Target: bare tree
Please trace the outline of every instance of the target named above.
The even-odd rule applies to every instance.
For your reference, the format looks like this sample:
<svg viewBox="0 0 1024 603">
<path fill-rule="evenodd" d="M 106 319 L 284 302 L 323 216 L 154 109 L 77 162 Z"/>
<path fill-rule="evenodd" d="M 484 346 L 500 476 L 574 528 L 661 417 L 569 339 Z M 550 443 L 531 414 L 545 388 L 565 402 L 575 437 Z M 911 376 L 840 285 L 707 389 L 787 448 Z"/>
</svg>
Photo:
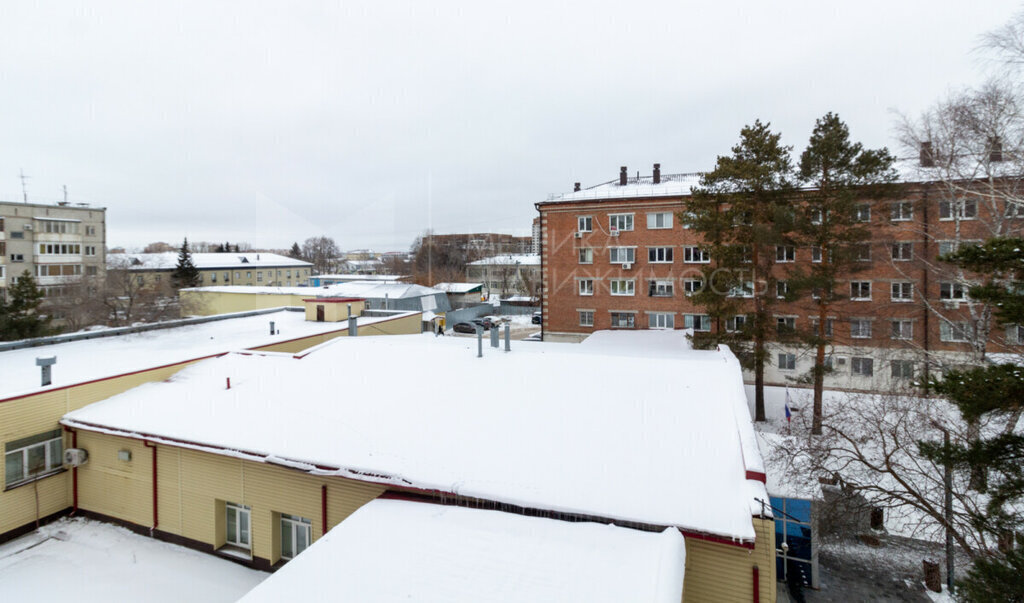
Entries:
<svg viewBox="0 0 1024 603">
<path fill-rule="evenodd" d="M 337 269 L 337 260 L 340 255 L 340 251 L 333 238 L 322 236 L 308 238 L 302 245 L 302 257 L 313 264 L 314 273 L 319 274 L 328 274 Z"/>
<path fill-rule="evenodd" d="M 122 258 L 109 259 L 104 285 L 100 293 L 100 302 L 104 307 L 108 323 L 115 326 L 130 325 L 136 322 L 149 322 L 179 318 L 179 309 L 176 297 L 168 279 L 162 278 L 157 274 L 147 274 L 141 271 L 133 270 L 130 258 Z"/>
</svg>

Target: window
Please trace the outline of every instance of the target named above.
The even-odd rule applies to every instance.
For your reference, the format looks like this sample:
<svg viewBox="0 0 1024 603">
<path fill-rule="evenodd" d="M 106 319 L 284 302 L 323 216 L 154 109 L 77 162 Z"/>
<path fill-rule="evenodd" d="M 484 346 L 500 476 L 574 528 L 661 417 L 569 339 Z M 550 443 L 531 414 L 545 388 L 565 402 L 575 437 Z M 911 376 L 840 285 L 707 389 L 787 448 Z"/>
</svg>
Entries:
<svg viewBox="0 0 1024 603">
<path fill-rule="evenodd" d="M 246 274 L 247 275 L 246 277 L 247 279 L 251 279 L 252 277 L 252 273 L 251 271 L 247 271 Z"/>
<path fill-rule="evenodd" d="M 11 262 L 24 262 L 24 255 L 22 254 L 11 254 L 10 259 L 11 257 Z"/>
<path fill-rule="evenodd" d="M 871 281 L 854 281 L 850 283 L 851 289 L 851 300 L 871 300 Z"/>
<path fill-rule="evenodd" d="M 57 429 L 6 443 L 5 448 L 5 478 L 4 483 L 6 488 L 61 469 L 63 449 L 61 430 Z"/>
<path fill-rule="evenodd" d="M 869 376 L 873 376 L 873 359 L 865 357 L 851 357 L 851 371 L 853 375 Z"/>
<path fill-rule="evenodd" d="M 250 529 L 250 507 L 228 502 L 230 503 L 225 503 L 226 513 L 226 529 L 225 540 L 227 544 L 249 549 L 251 548 Z"/>
<path fill-rule="evenodd" d="M 633 214 L 609 214 L 609 227 L 611 231 L 633 231 Z"/>
<path fill-rule="evenodd" d="M 669 313 L 653 312 L 648 314 L 649 324 L 649 328 L 654 329 L 674 329 L 674 313 Z"/>
<path fill-rule="evenodd" d="M 819 246 L 811 246 L 811 261 L 814 263 L 822 263 L 822 248 Z"/>
<path fill-rule="evenodd" d="M 635 281 L 631 279 L 611 279 L 609 282 L 611 295 L 616 296 L 632 296 L 635 292 Z"/>
<path fill-rule="evenodd" d="M 140 275 L 136 277 L 136 283 L 139 285 L 143 285 L 144 283 L 144 277 L 141 275 Z"/>
<path fill-rule="evenodd" d="M 909 340 L 913 338 L 913 321 L 905 319 L 893 319 L 891 322 L 891 338 L 898 340 Z"/>
<path fill-rule="evenodd" d="M 795 370 L 796 366 L 796 356 L 792 353 L 778 353 L 778 366 L 780 370 Z"/>
<path fill-rule="evenodd" d="M 913 300 L 913 282 L 893 282 L 891 285 L 891 300 L 894 302 L 909 302 Z"/>
<path fill-rule="evenodd" d="M 824 334 L 821 334 L 819 328 L 819 320 L 817 316 L 810 318 L 812 332 L 816 335 L 820 337 L 830 338 L 833 337 L 834 331 L 834 326 L 835 318 L 826 318 Z"/>
<path fill-rule="evenodd" d="M 635 314 L 630 312 L 610 312 L 611 320 L 611 326 L 614 328 L 635 328 Z"/>
<path fill-rule="evenodd" d="M 905 360 L 893 360 L 891 363 L 891 377 L 898 379 L 913 379 L 914 375 L 914 365 L 913 361 Z"/>
<path fill-rule="evenodd" d="M 648 249 L 648 261 L 651 263 L 669 263 L 673 262 L 673 247 L 652 247 Z"/>
<path fill-rule="evenodd" d="M 1014 345 L 1020 345 L 1024 344 L 1024 326 L 1020 325 L 1011 325 L 1006 328 L 1006 337 L 1007 343 Z M 1 273 L 0 277 L 2 277 Z"/>
<path fill-rule="evenodd" d="M 957 219 L 968 220 L 976 218 L 977 214 L 977 201 L 972 199 L 967 200 L 949 201 L 939 201 L 939 208 L 940 220 L 952 220 Z"/>
<path fill-rule="evenodd" d="M 791 333 L 795 331 L 795 317 L 776 317 L 777 325 L 777 333 L 782 334 Z"/>
<path fill-rule="evenodd" d="M 684 254 L 684 263 L 710 263 L 710 254 L 708 251 L 704 250 L 697 246 L 687 246 L 683 248 Z"/>
<path fill-rule="evenodd" d="M 212 272 L 210 274 L 212 284 L 217 282 L 217 274 L 216 272 Z"/>
<path fill-rule="evenodd" d="M 899 242 L 893 244 L 891 248 L 891 256 L 893 261 L 910 261 L 913 256 L 913 244 L 909 242 Z"/>
<path fill-rule="evenodd" d="M 779 299 L 784 299 L 789 293 L 788 281 L 776 281 L 776 297 Z"/>
<path fill-rule="evenodd" d="M 651 280 L 649 283 L 649 296 L 654 297 L 672 297 L 674 293 L 674 284 L 672 280 Z"/>
<path fill-rule="evenodd" d="M 592 216 L 578 216 L 578 232 L 592 232 Z M 289 275 L 290 277 L 290 270 Z"/>
<path fill-rule="evenodd" d="M 871 218 L 871 208 L 869 204 L 860 204 L 854 207 L 854 213 L 853 217 L 855 222 L 869 222 Z"/>
<path fill-rule="evenodd" d="M 691 328 L 695 331 L 704 332 L 710 331 L 710 325 L 711 323 L 709 315 L 699 314 L 684 314 L 684 328 Z"/>
<path fill-rule="evenodd" d="M 1007 218 L 1015 219 L 1020 218 L 1024 218 L 1024 205 L 1014 201 L 1007 201 L 1005 216 Z M 2 230 L 2 225 L 0 225 L 0 230 Z"/>
<path fill-rule="evenodd" d="M 793 262 L 795 259 L 795 246 L 776 246 L 776 262 L 782 263 Z"/>
<path fill-rule="evenodd" d="M 6 242 L 4 241 L 0 241 L 0 257 L 6 256 Z"/>
<path fill-rule="evenodd" d="M 262 282 L 263 280 L 263 273 L 261 272 L 257 272 L 257 281 Z"/>
<path fill-rule="evenodd" d="M 871 249 L 869 244 L 858 244 L 853 247 L 855 261 L 862 262 L 871 262 Z"/>
<path fill-rule="evenodd" d="M 744 281 L 729 291 L 728 297 L 753 298 L 754 294 L 754 285 L 753 281 Z"/>
<path fill-rule="evenodd" d="M 688 296 L 692 295 L 700 291 L 703 286 L 703 279 L 683 279 L 684 293 Z"/>
<path fill-rule="evenodd" d="M 940 340 L 944 342 L 964 342 L 969 341 L 970 327 L 966 321 L 958 321 L 952 322 L 943 320 L 940 324 Z"/>
<path fill-rule="evenodd" d="M 241 272 L 237 271 L 234 273 L 234 277 L 236 280 L 240 279 L 240 273 Z"/>
<path fill-rule="evenodd" d="M 594 327 L 594 312 L 591 310 L 582 310 L 578 312 L 579 322 L 579 326 L 588 327 Z"/>
<path fill-rule="evenodd" d="M 850 319 L 851 331 L 851 338 L 865 339 L 870 338 L 872 334 L 871 321 L 867 319 L 859 318 Z"/>
<path fill-rule="evenodd" d="M 593 248 L 581 248 L 578 250 L 579 254 L 579 264 L 593 264 Z"/>
<path fill-rule="evenodd" d="M 0 265 L 0 279 L 4 278 L 5 274 L 4 273 L 4 266 L 2 265 Z"/>
<path fill-rule="evenodd" d="M 5 222 L 4 218 L 0 218 L 0 232 L 3 232 L 5 229 Z"/>
<path fill-rule="evenodd" d="M 9 235 L 11 239 L 24 239 L 24 232 L 22 231 L 10 231 Z"/>
<path fill-rule="evenodd" d="M 311 541 L 311 521 L 305 518 L 283 514 L 281 514 L 281 558 L 288 559 L 292 559 L 308 547 Z"/>
<path fill-rule="evenodd" d="M 610 247 L 609 250 L 611 263 L 633 263 L 635 260 L 635 248 L 631 247 Z"/>
<path fill-rule="evenodd" d="M 908 201 L 901 201 L 890 204 L 890 220 L 895 221 L 910 221 L 913 217 L 913 204 Z"/>
<path fill-rule="evenodd" d="M 94 226 L 86 226 L 86 230 L 85 234 L 88 236 L 95 236 L 96 234 L 96 227 Z"/>
<path fill-rule="evenodd" d="M 594 283 L 593 279 L 578 279 L 579 289 L 579 295 L 584 296 L 594 295 Z"/>
<path fill-rule="evenodd" d="M 742 330 L 746 324 L 746 315 L 737 315 L 732 317 L 731 317 L 726 320 L 726 331 L 730 332 L 734 332 Z"/>
<path fill-rule="evenodd" d="M 656 213 L 647 213 L 647 229 L 671 229 L 673 225 L 672 216 L 672 212 L 660 212 Z"/>
<path fill-rule="evenodd" d="M 966 296 L 963 284 L 951 282 L 940 282 L 940 299 L 947 300 L 964 300 Z"/>
<path fill-rule="evenodd" d="M 85 255 L 88 256 L 93 256 L 97 255 L 95 246 L 85 246 Z"/>
<path fill-rule="evenodd" d="M 816 225 L 822 224 L 823 211 L 819 208 L 811 208 L 809 211 L 809 216 L 811 224 Z"/>
</svg>

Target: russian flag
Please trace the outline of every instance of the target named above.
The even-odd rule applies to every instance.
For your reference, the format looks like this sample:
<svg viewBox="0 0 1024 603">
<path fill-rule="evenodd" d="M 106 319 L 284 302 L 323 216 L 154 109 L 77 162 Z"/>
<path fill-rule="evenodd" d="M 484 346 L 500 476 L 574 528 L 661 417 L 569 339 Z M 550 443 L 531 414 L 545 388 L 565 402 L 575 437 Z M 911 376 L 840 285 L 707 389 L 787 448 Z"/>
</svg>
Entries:
<svg viewBox="0 0 1024 603">
<path fill-rule="evenodd" d="M 791 403 L 790 393 L 788 387 L 786 388 L 785 403 L 785 414 L 787 422 L 791 422 L 791 416 L 790 401 Z"/>
</svg>

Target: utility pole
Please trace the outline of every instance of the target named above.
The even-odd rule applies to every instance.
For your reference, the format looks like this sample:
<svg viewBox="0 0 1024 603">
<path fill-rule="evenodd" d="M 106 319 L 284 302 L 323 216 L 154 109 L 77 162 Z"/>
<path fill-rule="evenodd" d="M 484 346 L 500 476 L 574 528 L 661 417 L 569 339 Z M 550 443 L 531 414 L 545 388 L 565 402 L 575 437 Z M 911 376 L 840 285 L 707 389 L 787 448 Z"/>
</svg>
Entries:
<svg viewBox="0 0 1024 603">
<path fill-rule="evenodd" d="M 66 185 L 62 185 L 63 191 L 63 201 L 65 205 L 67 204 L 68 200 L 67 190 L 67 186 Z"/>
<path fill-rule="evenodd" d="M 23 202 L 27 204 L 27 191 L 26 180 L 30 178 L 25 175 L 23 169 L 19 169 L 19 174 L 22 186 L 23 192 Z"/>
</svg>

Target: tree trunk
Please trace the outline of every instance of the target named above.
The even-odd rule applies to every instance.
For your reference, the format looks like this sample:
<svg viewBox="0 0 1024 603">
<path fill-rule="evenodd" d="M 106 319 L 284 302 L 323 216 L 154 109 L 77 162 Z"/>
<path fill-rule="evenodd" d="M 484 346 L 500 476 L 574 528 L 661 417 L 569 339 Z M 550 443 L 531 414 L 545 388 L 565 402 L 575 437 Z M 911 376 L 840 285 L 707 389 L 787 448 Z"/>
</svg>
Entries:
<svg viewBox="0 0 1024 603">
<path fill-rule="evenodd" d="M 759 327 L 755 337 L 755 349 L 754 353 L 755 365 L 755 421 L 761 422 L 765 422 L 766 418 L 764 396 L 764 370 L 765 356 L 764 351 L 765 341 Z"/>
</svg>

